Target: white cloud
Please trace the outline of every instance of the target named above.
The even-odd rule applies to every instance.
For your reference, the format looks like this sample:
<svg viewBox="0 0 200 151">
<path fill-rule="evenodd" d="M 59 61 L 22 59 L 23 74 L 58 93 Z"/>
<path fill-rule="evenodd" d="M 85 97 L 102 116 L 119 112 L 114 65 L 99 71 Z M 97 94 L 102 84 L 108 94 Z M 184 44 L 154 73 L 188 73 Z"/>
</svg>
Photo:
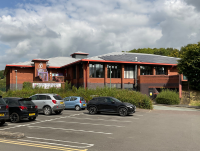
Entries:
<svg viewBox="0 0 200 151">
<path fill-rule="evenodd" d="M 8 46 L 4 56 L 0 56 L 1 62 L 0 69 L 4 69 L 5 65 L 24 60 L 29 61 L 36 58 L 46 58 L 60 56 L 67 56 L 76 51 L 81 51 L 89 53 L 91 56 L 103 54 L 116 51 L 128 51 L 135 48 L 154 47 L 180 47 L 189 43 L 194 43 L 198 42 L 200 37 L 199 32 L 200 23 L 199 18 L 199 13 L 193 5 L 187 3 L 183 0 L 155 0 L 151 1 L 147 0 L 96 0 L 92 1 L 88 0 L 71 0 L 67 1 L 63 0 L 48 0 L 44 3 L 32 4 L 19 4 L 17 8 L 13 9 L 10 8 L 0 9 L 0 43 Z"/>
</svg>

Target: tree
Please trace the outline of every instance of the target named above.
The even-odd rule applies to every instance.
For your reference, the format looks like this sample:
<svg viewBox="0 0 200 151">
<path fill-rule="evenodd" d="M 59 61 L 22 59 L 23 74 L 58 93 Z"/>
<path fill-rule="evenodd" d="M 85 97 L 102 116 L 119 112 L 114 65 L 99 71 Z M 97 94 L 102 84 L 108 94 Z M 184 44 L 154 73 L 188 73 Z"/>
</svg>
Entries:
<svg viewBox="0 0 200 151">
<path fill-rule="evenodd" d="M 200 42 L 197 44 L 189 44 L 186 46 L 181 48 L 181 58 L 182 59 L 178 60 L 178 66 L 179 72 L 180 74 L 184 74 L 187 78 L 190 85 L 195 89 L 200 90 Z"/>
</svg>

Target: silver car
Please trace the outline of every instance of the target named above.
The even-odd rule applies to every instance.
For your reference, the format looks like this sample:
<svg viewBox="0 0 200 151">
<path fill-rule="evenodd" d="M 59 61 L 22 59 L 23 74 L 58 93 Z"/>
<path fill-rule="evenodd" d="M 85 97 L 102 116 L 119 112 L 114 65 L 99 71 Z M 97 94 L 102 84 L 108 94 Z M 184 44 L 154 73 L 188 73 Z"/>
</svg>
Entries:
<svg viewBox="0 0 200 151">
<path fill-rule="evenodd" d="M 47 94 L 36 94 L 30 97 L 35 104 L 36 105 L 38 106 L 38 111 L 44 111 L 42 112 L 46 115 L 51 115 L 53 111 L 54 112 L 56 113 L 54 114 L 60 114 L 65 108 L 64 99 L 63 101 L 62 97 L 57 94 L 51 94 L 45 93 Z"/>
</svg>

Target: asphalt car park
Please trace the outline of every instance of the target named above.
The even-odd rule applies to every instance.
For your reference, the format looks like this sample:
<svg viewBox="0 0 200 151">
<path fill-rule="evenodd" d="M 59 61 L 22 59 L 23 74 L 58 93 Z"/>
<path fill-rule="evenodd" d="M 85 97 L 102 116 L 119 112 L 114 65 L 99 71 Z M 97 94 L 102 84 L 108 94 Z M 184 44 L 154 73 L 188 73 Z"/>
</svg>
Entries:
<svg viewBox="0 0 200 151">
<path fill-rule="evenodd" d="M 34 151 L 38 150 L 42 151 L 51 150 L 74 150 L 79 151 L 83 150 L 100 151 L 133 150 L 140 150 L 144 151 L 149 150 L 155 151 L 166 150 L 199 150 L 200 146 L 198 142 L 200 134 L 199 125 L 200 127 L 200 122 L 199 117 L 200 113 L 199 111 L 191 112 L 150 110 L 137 109 L 135 114 L 123 117 L 116 114 L 101 113 L 101 114 L 90 115 L 87 110 L 76 111 L 74 110 L 65 110 L 59 115 L 54 114 L 50 116 L 46 116 L 40 113 L 35 121 L 23 120 L 18 123 L 13 123 L 7 122 L 0 129 L 4 131 L 17 132 L 21 132 L 25 133 L 25 137 L 17 140 L 4 140 L 0 139 L 1 146 L 8 142 L 10 149 L 12 146 L 21 150 L 27 150 Z M 5 145 L 5 150 L 1 148 L 1 151 L 5 151 L 9 147 Z"/>
</svg>

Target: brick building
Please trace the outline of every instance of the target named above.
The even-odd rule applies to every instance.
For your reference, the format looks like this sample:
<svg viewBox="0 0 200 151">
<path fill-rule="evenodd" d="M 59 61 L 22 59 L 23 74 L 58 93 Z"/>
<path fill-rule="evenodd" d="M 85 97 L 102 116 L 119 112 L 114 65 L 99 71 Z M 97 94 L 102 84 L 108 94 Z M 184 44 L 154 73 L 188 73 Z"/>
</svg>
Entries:
<svg viewBox="0 0 200 151">
<path fill-rule="evenodd" d="M 181 93 L 182 87 L 181 83 L 184 81 L 183 76 L 178 74 L 177 66 L 177 62 L 178 58 L 156 55 L 139 53 L 135 53 L 115 52 L 88 58 L 88 54 L 81 52 L 77 52 L 72 54 L 71 53 L 71 57 L 58 57 L 46 59 L 33 59 L 32 61 L 20 63 L 12 64 L 7 64 L 5 68 L 6 82 L 7 90 L 22 89 L 23 83 L 25 82 L 29 82 L 33 83 L 33 87 L 36 85 L 43 86 L 47 87 L 56 86 L 60 87 L 66 80 L 70 82 L 77 87 L 92 88 L 108 86 L 109 87 L 113 87 L 125 89 L 131 89 L 139 91 L 150 96 L 158 92 L 160 88 L 173 88 L 179 89 L 179 93 L 181 98 Z"/>
</svg>

